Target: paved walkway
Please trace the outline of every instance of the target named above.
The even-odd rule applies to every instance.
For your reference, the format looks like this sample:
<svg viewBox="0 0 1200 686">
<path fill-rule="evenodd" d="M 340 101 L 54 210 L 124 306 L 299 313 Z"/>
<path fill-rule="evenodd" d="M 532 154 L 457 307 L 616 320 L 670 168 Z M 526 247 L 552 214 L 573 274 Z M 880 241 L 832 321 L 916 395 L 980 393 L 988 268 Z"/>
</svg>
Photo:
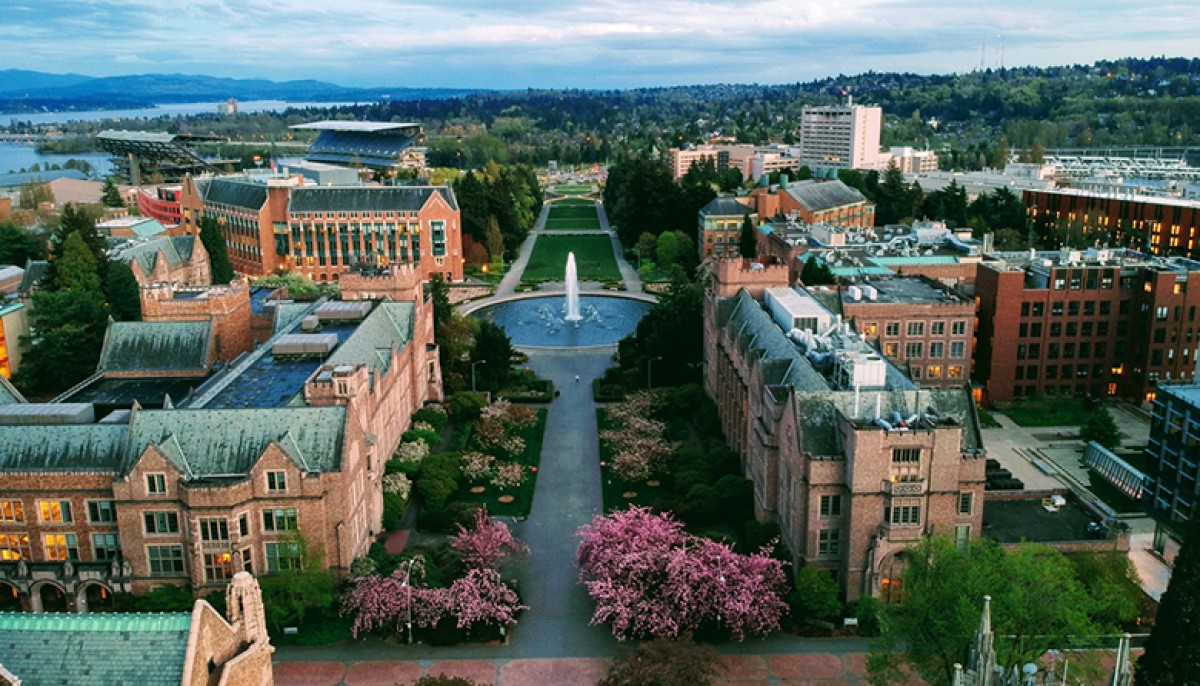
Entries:
<svg viewBox="0 0 1200 686">
<path fill-rule="evenodd" d="M 618 235 L 611 229 L 604 206 L 598 203 L 597 209 L 602 231 L 607 232 L 611 239 L 615 258 L 627 291 L 634 292 L 643 292 L 643 285 L 638 273 L 628 262 L 624 257 L 622 247 Z"/>
<path fill-rule="evenodd" d="M 511 265 L 509 270 L 498 284 L 493 295 L 485 301 L 514 294 L 528 262 L 538 235 L 543 230 L 550 211 L 550 203 L 544 203 L 533 229 L 522 244 L 517 258 Z"/>
</svg>

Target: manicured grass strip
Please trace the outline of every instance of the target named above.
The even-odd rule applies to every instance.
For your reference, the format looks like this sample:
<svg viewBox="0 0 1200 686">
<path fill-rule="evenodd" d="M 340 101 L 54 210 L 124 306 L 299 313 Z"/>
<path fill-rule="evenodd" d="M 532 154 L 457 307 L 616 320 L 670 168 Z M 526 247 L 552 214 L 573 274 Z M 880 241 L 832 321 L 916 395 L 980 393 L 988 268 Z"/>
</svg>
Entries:
<svg viewBox="0 0 1200 686">
<path fill-rule="evenodd" d="M 501 491 L 488 483 L 480 484 L 486 489 L 481 493 L 472 493 L 471 488 L 476 485 L 465 482 L 450 499 L 456 502 L 473 502 L 485 504 L 489 514 L 493 516 L 509 516 L 523 518 L 530 514 L 538 473 L 534 470 L 540 466 L 540 462 L 546 422 L 547 410 L 538 409 L 536 423 L 516 433 L 525 441 L 525 450 L 513 460 L 531 469 L 529 475 L 518 489 L 511 491 Z M 509 503 L 499 502 L 498 498 L 503 495 L 512 495 L 515 499 Z M 495 455 L 499 454 L 494 450 L 484 451 L 472 442 L 471 450 L 479 450 Z M 507 457 L 497 457 L 497 459 L 508 461 Z"/>
<path fill-rule="evenodd" d="M 564 279 L 565 267 L 568 253 L 574 252 L 579 279 L 589 281 L 621 281 L 621 276 L 613 252 L 611 239 L 606 235 L 586 235 L 564 236 L 541 235 L 537 239 L 522 279 L 528 281 L 560 281 Z"/>
<path fill-rule="evenodd" d="M 547 220 L 544 229 L 552 231 L 558 230 L 583 231 L 599 231 L 601 228 L 599 222 L 593 219 L 592 221 L 569 219 L 557 219 L 551 218 Z"/>
<path fill-rule="evenodd" d="M 593 186 L 589 184 L 590 185 L 560 185 L 554 186 L 554 191 L 560 194 L 567 195 L 573 195 L 586 194 L 592 191 Z"/>
<path fill-rule="evenodd" d="M 591 207 L 569 206 L 561 207 L 553 206 L 550 211 L 549 219 L 566 219 L 597 220 L 597 214 L 595 204 Z"/>
<path fill-rule="evenodd" d="M 584 207 L 595 208 L 598 204 L 596 201 L 582 198 L 566 198 L 561 200 L 557 200 L 550 203 L 552 209 L 563 207 Z"/>
<path fill-rule="evenodd" d="M 1020 426 L 1029 427 L 1080 427 L 1091 414 L 1084 400 L 1065 396 L 1041 396 L 999 405 L 999 410 Z"/>
</svg>

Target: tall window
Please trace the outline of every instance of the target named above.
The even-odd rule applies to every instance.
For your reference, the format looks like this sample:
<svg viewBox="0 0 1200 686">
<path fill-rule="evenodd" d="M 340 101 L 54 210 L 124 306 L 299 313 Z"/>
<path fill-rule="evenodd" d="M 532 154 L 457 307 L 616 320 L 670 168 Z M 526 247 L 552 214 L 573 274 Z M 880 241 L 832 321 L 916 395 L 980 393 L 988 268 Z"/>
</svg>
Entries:
<svg viewBox="0 0 1200 686">
<path fill-rule="evenodd" d="M 23 502 L 19 500 L 2 500 L 0 503 L 0 522 L 5 523 L 24 523 L 25 519 Z"/>
<path fill-rule="evenodd" d="M 263 524 L 264 531 L 273 532 L 292 531 L 297 529 L 297 519 L 296 510 L 291 508 L 278 508 L 262 510 Z"/>
<path fill-rule="evenodd" d="M 841 495 L 822 495 L 820 498 L 820 513 L 822 517 L 838 517 L 841 513 Z"/>
<path fill-rule="evenodd" d="M 228 552 L 223 552 L 219 553 L 207 553 L 203 556 L 206 581 L 215 582 L 227 580 L 231 578 L 233 574 L 233 561 L 232 554 Z"/>
<path fill-rule="evenodd" d="M 39 501 L 40 520 L 44 523 L 72 523 L 71 504 L 69 500 L 56 500 L 54 501 Z"/>
<path fill-rule="evenodd" d="M 98 533 L 91 535 L 94 557 L 97 560 L 109 560 L 117 558 L 120 553 L 120 548 L 119 535 L 115 533 Z"/>
<path fill-rule="evenodd" d="M 229 541 L 228 523 L 226 519 L 222 518 L 203 518 L 199 520 L 200 533 L 202 541 Z"/>
<path fill-rule="evenodd" d="M 910 321 L 907 325 L 907 336 L 920 336 L 924 335 L 924 321 Z"/>
<path fill-rule="evenodd" d="M 951 323 L 951 334 L 955 336 L 962 336 L 966 334 L 966 320 L 957 320 Z"/>
<path fill-rule="evenodd" d="M 301 553 L 299 543 L 293 542 L 280 542 L 276 543 L 267 543 L 265 547 L 268 573 L 276 573 L 282 571 L 298 571 L 302 568 L 301 559 Z"/>
<path fill-rule="evenodd" d="M 895 337 L 900 335 L 900 322 L 887 322 L 885 326 L 885 335 L 891 337 Z"/>
<path fill-rule="evenodd" d="M 955 527 L 955 543 L 960 550 L 965 550 L 969 542 L 970 536 L 970 525 L 960 525 Z"/>
<path fill-rule="evenodd" d="M 45 556 L 49 560 L 58 561 L 79 560 L 77 538 L 76 534 L 45 534 L 43 539 Z"/>
<path fill-rule="evenodd" d="M 87 501 L 88 521 L 91 523 L 111 523 L 116 522 L 115 507 L 114 501 Z"/>
<path fill-rule="evenodd" d="M 159 473 L 146 474 L 146 489 L 148 495 L 165 495 L 167 491 L 165 474 Z"/>
<path fill-rule="evenodd" d="M 885 510 L 885 518 L 888 523 L 895 525 L 920 525 L 921 521 L 920 514 L 920 505 L 893 505 L 889 510 Z"/>
<path fill-rule="evenodd" d="M 271 471 L 266 473 L 267 479 L 267 490 L 270 492 L 286 492 L 286 472 L 280 471 Z"/>
<path fill-rule="evenodd" d="M 13 561 L 22 559 L 29 560 L 32 556 L 30 539 L 27 534 L 0 534 L 0 561 Z"/>
<path fill-rule="evenodd" d="M 934 321 L 930 323 L 930 334 L 933 336 L 941 336 L 945 334 L 945 328 L 946 324 L 945 321 Z"/>
<path fill-rule="evenodd" d="M 963 358 L 965 355 L 965 343 L 961 341 L 952 341 L 950 347 L 950 354 L 951 358 Z"/>
<path fill-rule="evenodd" d="M 184 574 L 183 546 L 175 545 L 161 545 L 159 546 L 148 546 L 147 551 L 151 576 L 178 576 Z"/>
<path fill-rule="evenodd" d="M 973 499 L 973 494 L 969 492 L 964 492 L 959 494 L 958 503 L 958 513 L 962 515 L 969 515 L 972 513 Z"/>
<path fill-rule="evenodd" d="M 912 463 L 919 462 L 921 450 L 920 448 L 894 448 L 892 452 L 892 463 Z"/>
<path fill-rule="evenodd" d="M 919 342 L 907 342 L 905 349 L 905 357 L 908 359 L 923 358 L 923 343 Z"/>
<path fill-rule="evenodd" d="M 825 529 L 819 531 L 819 539 L 818 554 L 822 556 L 835 556 L 840 554 L 840 530 L 836 529 Z"/>
<path fill-rule="evenodd" d="M 177 513 L 165 511 L 153 511 L 144 513 L 145 530 L 147 534 L 174 534 L 179 532 L 178 517 Z"/>
<path fill-rule="evenodd" d="M 931 342 L 929 346 L 929 358 L 940 358 L 944 356 L 945 343 L 940 341 L 935 342 Z"/>
<path fill-rule="evenodd" d="M 245 537 L 249 535 L 249 529 L 247 514 L 243 513 L 238 515 L 238 527 L 240 536 Z"/>
</svg>

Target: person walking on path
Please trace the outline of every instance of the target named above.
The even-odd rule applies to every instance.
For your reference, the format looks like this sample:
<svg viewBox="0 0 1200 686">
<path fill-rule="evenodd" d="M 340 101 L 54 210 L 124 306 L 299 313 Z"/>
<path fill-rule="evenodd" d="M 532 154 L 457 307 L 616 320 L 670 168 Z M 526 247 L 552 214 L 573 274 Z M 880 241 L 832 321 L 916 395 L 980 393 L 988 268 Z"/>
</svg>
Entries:
<svg viewBox="0 0 1200 686">
<path fill-rule="evenodd" d="M 580 377 L 579 375 L 575 375 L 575 382 L 578 383 L 580 382 Z"/>
</svg>

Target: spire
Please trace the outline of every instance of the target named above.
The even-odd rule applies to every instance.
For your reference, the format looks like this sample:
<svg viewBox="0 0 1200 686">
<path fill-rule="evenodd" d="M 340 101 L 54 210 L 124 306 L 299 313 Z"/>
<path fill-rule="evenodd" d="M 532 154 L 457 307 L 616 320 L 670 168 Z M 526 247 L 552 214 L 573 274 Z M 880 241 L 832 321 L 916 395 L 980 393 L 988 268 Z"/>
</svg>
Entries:
<svg viewBox="0 0 1200 686">
<path fill-rule="evenodd" d="M 983 599 L 984 603 L 982 613 L 980 626 L 977 632 L 977 636 L 983 633 L 991 634 L 990 604 L 991 598 L 986 594 Z"/>
<path fill-rule="evenodd" d="M 992 631 L 990 612 L 990 596 L 984 596 L 980 624 L 976 631 L 974 641 L 971 648 L 965 681 L 974 686 L 992 686 L 996 679 L 996 664 L 997 660 L 994 648 L 994 635 Z"/>
<path fill-rule="evenodd" d="M 256 643 L 270 645 L 265 622 L 265 614 L 260 587 L 254 577 L 245 570 L 234 575 L 227 589 L 227 613 L 229 621 L 242 640 L 249 644 Z"/>
</svg>

